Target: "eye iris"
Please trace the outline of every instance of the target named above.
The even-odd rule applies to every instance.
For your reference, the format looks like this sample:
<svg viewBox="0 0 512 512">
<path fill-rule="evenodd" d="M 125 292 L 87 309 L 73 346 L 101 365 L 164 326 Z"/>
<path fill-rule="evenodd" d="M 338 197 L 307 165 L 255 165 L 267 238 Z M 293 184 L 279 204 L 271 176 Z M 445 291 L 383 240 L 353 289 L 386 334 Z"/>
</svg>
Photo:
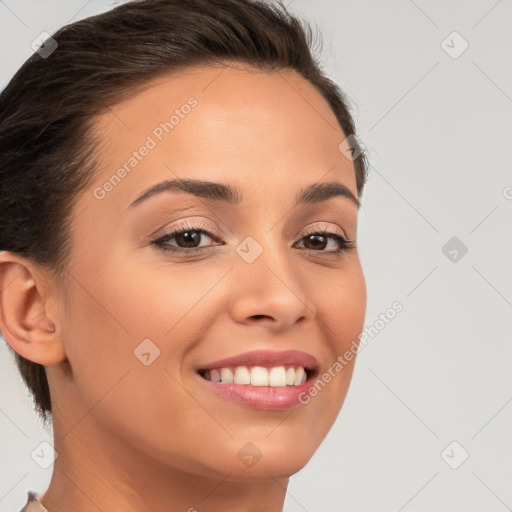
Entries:
<svg viewBox="0 0 512 512">
<path fill-rule="evenodd" d="M 309 241 L 314 241 L 313 243 L 313 247 L 307 247 L 310 248 L 320 248 L 318 247 L 324 248 L 326 244 L 326 238 L 324 235 L 314 234 L 310 235 L 305 238 L 306 243 L 304 244 L 307 246 Z M 319 244 L 317 243 L 320 242 Z"/>
<path fill-rule="evenodd" d="M 191 230 L 189 231 L 185 231 L 176 235 L 176 240 L 181 247 L 181 244 L 179 243 L 180 239 L 184 241 L 185 247 L 196 247 L 192 244 L 199 241 L 201 235 L 199 231 L 195 230 Z M 188 245 L 191 244 L 193 245 Z"/>
</svg>

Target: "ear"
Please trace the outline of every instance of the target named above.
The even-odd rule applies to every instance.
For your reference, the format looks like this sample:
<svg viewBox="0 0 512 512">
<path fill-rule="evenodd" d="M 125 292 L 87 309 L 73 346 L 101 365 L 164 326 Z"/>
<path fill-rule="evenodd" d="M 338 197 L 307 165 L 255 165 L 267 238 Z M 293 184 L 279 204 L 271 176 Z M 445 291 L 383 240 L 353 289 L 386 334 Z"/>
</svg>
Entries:
<svg viewBox="0 0 512 512">
<path fill-rule="evenodd" d="M 57 289 L 51 287 L 52 281 L 32 261 L 17 254 L 7 251 L 0 251 L 0 329 L 3 336 L 14 351 L 28 360 L 45 366 L 60 363 L 66 359 L 64 348 L 59 335 L 58 318 L 54 317 L 55 300 L 52 294 Z"/>
</svg>

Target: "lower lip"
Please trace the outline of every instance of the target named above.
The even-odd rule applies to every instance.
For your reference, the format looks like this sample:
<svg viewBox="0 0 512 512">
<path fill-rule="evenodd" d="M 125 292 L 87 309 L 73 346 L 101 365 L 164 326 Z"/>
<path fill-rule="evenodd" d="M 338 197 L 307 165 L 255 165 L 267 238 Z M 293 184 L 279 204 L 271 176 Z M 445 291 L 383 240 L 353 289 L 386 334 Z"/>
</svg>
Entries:
<svg viewBox="0 0 512 512">
<path fill-rule="evenodd" d="M 295 386 L 283 386 L 277 387 L 263 386 L 241 385 L 233 383 L 223 383 L 210 381 L 198 375 L 198 378 L 213 391 L 238 403 L 254 408 L 266 410 L 285 410 L 302 404 L 298 397 L 304 397 L 308 390 L 313 384 L 316 379 L 315 376 L 309 378 L 303 384 Z"/>
</svg>

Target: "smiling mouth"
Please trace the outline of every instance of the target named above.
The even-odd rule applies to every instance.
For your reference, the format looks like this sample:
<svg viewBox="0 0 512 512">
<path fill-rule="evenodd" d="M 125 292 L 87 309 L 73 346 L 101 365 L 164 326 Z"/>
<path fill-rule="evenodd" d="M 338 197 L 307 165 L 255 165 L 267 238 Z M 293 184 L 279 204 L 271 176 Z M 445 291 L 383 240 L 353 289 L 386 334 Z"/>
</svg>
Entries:
<svg viewBox="0 0 512 512">
<path fill-rule="evenodd" d="M 251 366 L 247 365 L 226 367 L 198 370 L 198 374 L 206 380 L 218 383 L 257 386 L 275 387 L 298 386 L 315 377 L 318 372 L 315 369 L 298 365 L 285 365 L 268 367 L 255 365 Z"/>
</svg>

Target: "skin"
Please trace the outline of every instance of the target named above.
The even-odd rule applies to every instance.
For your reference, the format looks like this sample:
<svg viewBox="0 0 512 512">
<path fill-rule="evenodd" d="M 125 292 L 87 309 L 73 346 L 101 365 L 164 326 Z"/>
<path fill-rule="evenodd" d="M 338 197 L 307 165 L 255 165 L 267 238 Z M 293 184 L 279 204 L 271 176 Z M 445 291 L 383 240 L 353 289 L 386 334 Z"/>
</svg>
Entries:
<svg viewBox="0 0 512 512">
<path fill-rule="evenodd" d="M 337 148 L 345 137 L 327 103 L 312 85 L 291 69 L 272 73 L 231 65 L 224 67 L 196 67 L 154 80 L 95 120 L 94 132 L 102 142 L 100 170 L 91 188 L 81 195 L 73 211 L 73 248 L 67 287 L 29 260 L 5 251 L 0 254 L 1 328 L 9 344 L 23 356 L 46 367 L 52 398 L 56 458 L 51 484 L 40 500 L 51 511 L 143 510 L 282 511 L 289 476 L 303 468 L 330 430 L 343 404 L 352 376 L 354 358 L 311 402 L 283 411 L 265 411 L 240 405 L 210 392 L 198 379 L 195 369 L 199 364 L 257 349 L 304 351 L 317 357 L 322 375 L 362 332 L 366 307 L 366 288 L 357 248 L 334 255 L 338 243 L 332 238 L 326 247 L 304 246 L 305 228 L 324 228 L 356 242 L 358 207 L 342 196 L 314 205 L 295 205 L 295 194 L 312 183 L 338 181 L 357 195 L 353 164 Z M 238 206 L 177 192 L 159 194 L 129 210 L 128 206 L 146 187 L 176 177 L 209 180 L 239 187 L 244 199 Z M 94 188 L 103 185 L 161 122 L 167 119 L 192 96 L 199 102 L 152 151 L 101 200 L 92 195 Z M 214 246 L 195 256 L 163 251 L 150 242 L 186 220 L 190 225 L 205 224 L 216 236 L 201 235 L 200 247 Z M 234 249 L 249 235 L 261 245 L 263 253 L 249 265 Z M 134 350 L 147 337 L 159 348 L 161 355 L 146 367 L 134 355 Z M 236 454 L 249 441 L 263 454 L 253 467 L 243 465 Z M 177 248 L 183 241 L 175 238 L 167 242 Z"/>
</svg>

